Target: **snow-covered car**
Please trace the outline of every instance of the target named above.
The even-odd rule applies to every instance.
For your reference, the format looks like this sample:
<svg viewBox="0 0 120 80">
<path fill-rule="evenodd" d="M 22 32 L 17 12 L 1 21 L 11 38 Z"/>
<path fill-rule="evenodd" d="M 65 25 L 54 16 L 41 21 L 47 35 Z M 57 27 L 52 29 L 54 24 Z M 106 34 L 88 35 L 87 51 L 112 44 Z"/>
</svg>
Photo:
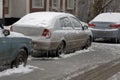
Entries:
<svg viewBox="0 0 120 80">
<path fill-rule="evenodd" d="M 115 13 L 110 12 L 106 13 L 102 13 L 95 17 L 94 19 L 89 22 L 89 28 L 90 26 L 93 34 L 94 40 L 97 38 L 101 38 L 109 40 L 116 42 L 120 42 L 120 13 Z"/>
<path fill-rule="evenodd" d="M 36 13 L 32 13 L 28 14 L 15 23 L 11 26 L 11 29 L 13 29 L 13 31 L 19 32 L 31 37 L 33 41 L 34 52 L 33 52 L 32 56 L 37 57 L 42 56 L 40 55 L 47 56 L 58 56 L 62 53 L 69 53 L 80 49 L 87 48 L 91 45 L 92 39 L 92 35 L 87 33 L 86 34 L 87 26 L 86 28 L 82 26 L 80 22 L 76 17 L 72 15 L 67 13 L 55 12 L 34 12 Z"/>
<path fill-rule="evenodd" d="M 28 37 L 20 33 L 12 32 L 11 32 L 8 30 L 3 28 L 1 24 L 0 29 L 0 71 L 2 67 L 3 69 L 3 66 L 7 65 L 11 66 L 11 68 L 15 66 L 16 67 L 17 67 L 22 64 L 24 65 L 22 66 L 25 66 L 27 62 L 28 55 L 32 52 L 32 40 Z"/>
</svg>

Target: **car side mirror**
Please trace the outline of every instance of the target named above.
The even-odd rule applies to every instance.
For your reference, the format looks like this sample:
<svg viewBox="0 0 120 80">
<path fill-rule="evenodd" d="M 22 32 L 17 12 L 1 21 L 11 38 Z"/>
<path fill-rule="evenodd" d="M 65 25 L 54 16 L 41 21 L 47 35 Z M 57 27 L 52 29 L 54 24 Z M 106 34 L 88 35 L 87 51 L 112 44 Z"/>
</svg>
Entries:
<svg viewBox="0 0 120 80">
<path fill-rule="evenodd" d="M 85 25 L 83 26 L 83 30 L 85 30 L 89 28 L 87 27 L 89 26 Z"/>
<path fill-rule="evenodd" d="M 6 29 L 4 29 L 3 32 L 4 36 L 6 36 L 10 35 L 10 31 Z"/>
</svg>

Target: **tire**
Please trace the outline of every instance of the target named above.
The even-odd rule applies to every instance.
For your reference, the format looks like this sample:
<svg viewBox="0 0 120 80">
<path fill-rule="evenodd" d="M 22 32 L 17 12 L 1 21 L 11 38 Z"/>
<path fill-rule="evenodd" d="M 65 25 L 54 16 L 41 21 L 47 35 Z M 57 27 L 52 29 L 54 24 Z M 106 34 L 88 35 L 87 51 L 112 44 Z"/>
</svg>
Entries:
<svg viewBox="0 0 120 80">
<path fill-rule="evenodd" d="M 11 64 L 11 68 L 13 68 L 15 66 L 17 68 L 20 66 L 18 65 L 23 65 L 25 68 L 27 61 L 27 56 L 28 58 L 27 53 L 24 49 L 20 49 L 19 53 L 16 58 Z"/>
<path fill-rule="evenodd" d="M 117 42 L 120 43 L 120 39 L 119 38 Z"/>
<path fill-rule="evenodd" d="M 65 45 L 63 41 L 61 42 L 60 43 L 57 48 L 56 52 L 56 56 L 59 57 L 60 55 L 64 53 L 64 51 Z"/>
<path fill-rule="evenodd" d="M 88 38 L 88 39 L 84 48 L 84 49 L 88 49 L 88 47 L 90 47 L 92 42 L 90 38 Z"/>
<path fill-rule="evenodd" d="M 115 43 L 119 43 L 119 39 L 115 38 L 113 38 L 112 37 L 111 42 Z"/>
</svg>

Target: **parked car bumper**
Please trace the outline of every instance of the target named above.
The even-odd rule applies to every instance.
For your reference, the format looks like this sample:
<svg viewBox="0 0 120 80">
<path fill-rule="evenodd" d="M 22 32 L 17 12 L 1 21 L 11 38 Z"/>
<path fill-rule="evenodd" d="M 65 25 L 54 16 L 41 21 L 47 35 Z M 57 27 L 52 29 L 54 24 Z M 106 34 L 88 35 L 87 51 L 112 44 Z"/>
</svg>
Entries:
<svg viewBox="0 0 120 80">
<path fill-rule="evenodd" d="M 55 54 L 56 52 L 57 47 L 58 43 L 59 42 L 33 42 L 33 53 L 31 55 L 34 57 L 42 57 L 49 56 L 50 52 L 52 53 L 50 54 Z"/>
<path fill-rule="evenodd" d="M 34 42 L 33 40 L 33 46 L 34 50 L 38 50 L 41 51 L 39 50 L 43 51 L 46 50 L 44 51 L 55 50 L 57 48 L 58 42 L 44 41 L 46 42 Z"/>
<path fill-rule="evenodd" d="M 99 38 L 111 39 L 112 38 L 117 38 L 118 36 L 119 29 L 91 29 L 91 30 L 93 34 L 94 39 Z"/>
</svg>

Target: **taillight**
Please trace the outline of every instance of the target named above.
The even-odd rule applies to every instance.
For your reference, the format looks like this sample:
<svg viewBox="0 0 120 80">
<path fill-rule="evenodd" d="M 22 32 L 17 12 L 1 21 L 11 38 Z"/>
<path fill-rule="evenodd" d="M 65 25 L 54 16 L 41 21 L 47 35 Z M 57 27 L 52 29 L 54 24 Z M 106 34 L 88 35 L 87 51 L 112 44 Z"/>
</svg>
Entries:
<svg viewBox="0 0 120 80">
<path fill-rule="evenodd" d="M 95 24 L 91 23 L 89 23 L 88 26 L 92 28 L 96 26 Z"/>
<path fill-rule="evenodd" d="M 12 25 L 10 28 L 10 31 L 13 31 Z"/>
<path fill-rule="evenodd" d="M 51 33 L 49 29 L 44 29 L 44 32 L 43 30 L 42 36 L 46 38 L 50 38 L 51 37 Z"/>
<path fill-rule="evenodd" d="M 111 23 L 110 28 L 120 28 L 120 24 L 112 24 Z"/>
</svg>

